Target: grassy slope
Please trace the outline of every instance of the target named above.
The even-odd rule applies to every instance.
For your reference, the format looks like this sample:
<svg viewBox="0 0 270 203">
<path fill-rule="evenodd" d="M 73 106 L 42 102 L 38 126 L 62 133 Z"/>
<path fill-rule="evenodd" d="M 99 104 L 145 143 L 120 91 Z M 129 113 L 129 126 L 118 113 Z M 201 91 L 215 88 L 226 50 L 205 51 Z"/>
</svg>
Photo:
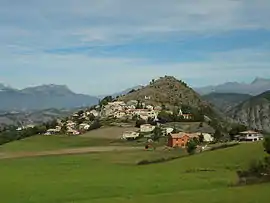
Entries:
<svg viewBox="0 0 270 203">
<path fill-rule="evenodd" d="M 53 150 L 57 149 L 74 148 L 80 147 L 97 146 L 102 146 L 107 145 L 112 141 L 108 139 L 91 138 L 87 137 L 81 137 L 53 136 L 34 136 L 25 139 L 8 143 L 0 146 L 0 152 L 7 152 L 28 151 L 36 151 Z"/>
<path fill-rule="evenodd" d="M 261 143 L 253 143 L 251 144 L 245 144 L 232 148 L 209 152 L 161 164 L 157 164 L 144 166 L 138 166 L 129 164 L 137 158 L 153 152 L 106 153 L 86 155 L 58 156 L 54 157 L 32 158 L 5 160 L 0 160 L 0 174 L 6 174 L 1 177 L 0 188 L 1 202 L 20 203 L 55 203 L 118 202 L 172 202 L 176 201 L 187 202 L 205 202 L 209 203 L 214 202 L 268 202 L 268 192 L 270 188 L 270 184 L 259 185 L 237 188 L 228 187 L 228 185 L 236 181 L 235 169 L 247 166 L 250 160 L 264 156 Z M 217 170 L 212 172 L 199 172 L 187 173 L 188 169 L 209 168 Z"/>
<path fill-rule="evenodd" d="M 69 148 L 87 147 L 94 146 L 120 145 L 124 144 L 116 140 L 124 133 L 122 132 L 132 129 L 136 129 L 134 128 L 106 127 L 108 128 L 102 128 L 95 130 L 89 132 L 83 135 L 79 136 L 47 136 L 39 135 L 30 137 L 22 140 L 16 141 L 11 142 L 4 145 L 0 145 L 0 152 L 6 152 L 29 151 L 36 151 L 53 150 Z"/>
</svg>

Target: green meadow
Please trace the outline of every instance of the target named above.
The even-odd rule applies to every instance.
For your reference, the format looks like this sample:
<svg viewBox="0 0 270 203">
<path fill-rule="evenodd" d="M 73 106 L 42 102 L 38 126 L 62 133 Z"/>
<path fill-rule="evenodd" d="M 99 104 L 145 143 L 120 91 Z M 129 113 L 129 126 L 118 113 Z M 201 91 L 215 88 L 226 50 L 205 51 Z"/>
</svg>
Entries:
<svg viewBox="0 0 270 203">
<path fill-rule="evenodd" d="M 247 203 L 256 202 L 269 202 L 269 194 L 270 184 L 264 184 L 241 187 L 231 186 L 237 182 L 236 170 L 247 167 L 252 160 L 265 157 L 261 143 L 251 143 L 249 144 L 243 144 L 230 148 L 207 152 L 200 154 L 186 157 L 167 162 L 140 166 L 136 165 L 137 161 L 163 156 L 180 153 L 180 151 L 170 152 L 166 152 L 161 150 L 153 151 L 146 151 L 142 150 L 125 152 L 107 152 L 78 155 L 66 155 L 0 160 L 0 172 L 1 176 L 0 187 L 1 202 L 6 203 L 77 203 L 98 202 L 102 203 L 111 202 L 163 202 L 208 202 L 206 203 L 239 202 Z M 16 141 L 11 148 L 6 147 L 4 151 L 16 151 Z M 37 149 L 30 144 L 28 145 L 29 150 Z M 28 150 L 25 145 L 23 150 Z"/>
</svg>

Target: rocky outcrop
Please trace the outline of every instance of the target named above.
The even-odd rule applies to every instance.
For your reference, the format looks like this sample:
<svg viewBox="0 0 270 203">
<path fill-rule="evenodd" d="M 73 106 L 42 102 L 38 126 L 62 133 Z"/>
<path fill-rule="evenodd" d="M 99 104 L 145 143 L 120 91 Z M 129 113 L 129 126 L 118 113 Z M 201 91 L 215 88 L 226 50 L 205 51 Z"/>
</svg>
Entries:
<svg viewBox="0 0 270 203">
<path fill-rule="evenodd" d="M 252 98 L 242 103 L 234 108 L 230 111 L 229 110 L 228 115 L 236 121 L 241 123 L 254 129 L 259 130 L 270 132 L 270 91 L 269 91 L 257 96 Z"/>
</svg>

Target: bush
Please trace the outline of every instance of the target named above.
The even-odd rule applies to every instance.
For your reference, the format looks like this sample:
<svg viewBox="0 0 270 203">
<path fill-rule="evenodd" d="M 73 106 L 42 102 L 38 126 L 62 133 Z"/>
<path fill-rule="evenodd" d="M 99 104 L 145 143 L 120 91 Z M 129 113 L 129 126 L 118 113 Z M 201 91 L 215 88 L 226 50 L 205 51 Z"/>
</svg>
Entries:
<svg viewBox="0 0 270 203">
<path fill-rule="evenodd" d="M 191 139 L 193 140 L 190 140 L 187 144 L 187 152 L 190 154 L 194 154 L 197 147 L 197 142 L 196 144 L 195 140 Z"/>
<path fill-rule="evenodd" d="M 220 149 L 223 149 L 236 146 L 240 144 L 239 143 L 235 143 L 227 144 L 228 143 L 220 145 L 219 146 L 215 146 L 210 149 L 212 151 Z"/>
<path fill-rule="evenodd" d="M 270 154 L 270 136 L 269 135 L 265 137 L 263 144 L 265 151 L 266 152 L 269 154 Z"/>
<path fill-rule="evenodd" d="M 92 130 L 100 128 L 102 126 L 99 120 L 95 120 L 91 125 L 89 129 L 89 131 Z"/>
<path fill-rule="evenodd" d="M 263 160 L 255 161 L 251 162 L 249 168 L 246 170 L 241 170 L 237 171 L 237 174 L 239 178 L 239 180 L 238 184 L 251 184 L 265 182 L 269 182 L 270 180 L 270 157 L 267 157 Z"/>
<path fill-rule="evenodd" d="M 185 157 L 187 155 L 182 155 L 180 156 L 176 156 L 165 158 L 164 157 L 156 159 L 150 160 L 142 160 L 137 163 L 137 165 L 147 165 L 152 164 L 165 162 L 181 158 Z"/>
<path fill-rule="evenodd" d="M 135 126 L 136 127 L 140 128 L 140 126 L 146 124 L 146 121 L 142 119 L 140 119 L 136 121 Z"/>
</svg>

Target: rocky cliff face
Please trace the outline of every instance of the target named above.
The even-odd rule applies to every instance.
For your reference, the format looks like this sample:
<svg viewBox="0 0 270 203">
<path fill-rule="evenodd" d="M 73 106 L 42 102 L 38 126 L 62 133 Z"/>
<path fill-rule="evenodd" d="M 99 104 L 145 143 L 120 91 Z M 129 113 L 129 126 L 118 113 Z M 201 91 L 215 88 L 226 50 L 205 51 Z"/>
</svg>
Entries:
<svg viewBox="0 0 270 203">
<path fill-rule="evenodd" d="M 213 93 L 206 95 L 202 96 L 203 99 L 211 103 L 222 112 L 226 114 L 228 112 L 243 102 L 251 98 L 253 96 L 246 94 L 228 93 Z"/>
<path fill-rule="evenodd" d="M 260 95 L 253 97 L 237 106 L 230 111 L 229 110 L 228 115 L 236 121 L 248 126 L 251 128 L 265 131 L 270 132 L 270 91 L 269 91 Z"/>
</svg>

